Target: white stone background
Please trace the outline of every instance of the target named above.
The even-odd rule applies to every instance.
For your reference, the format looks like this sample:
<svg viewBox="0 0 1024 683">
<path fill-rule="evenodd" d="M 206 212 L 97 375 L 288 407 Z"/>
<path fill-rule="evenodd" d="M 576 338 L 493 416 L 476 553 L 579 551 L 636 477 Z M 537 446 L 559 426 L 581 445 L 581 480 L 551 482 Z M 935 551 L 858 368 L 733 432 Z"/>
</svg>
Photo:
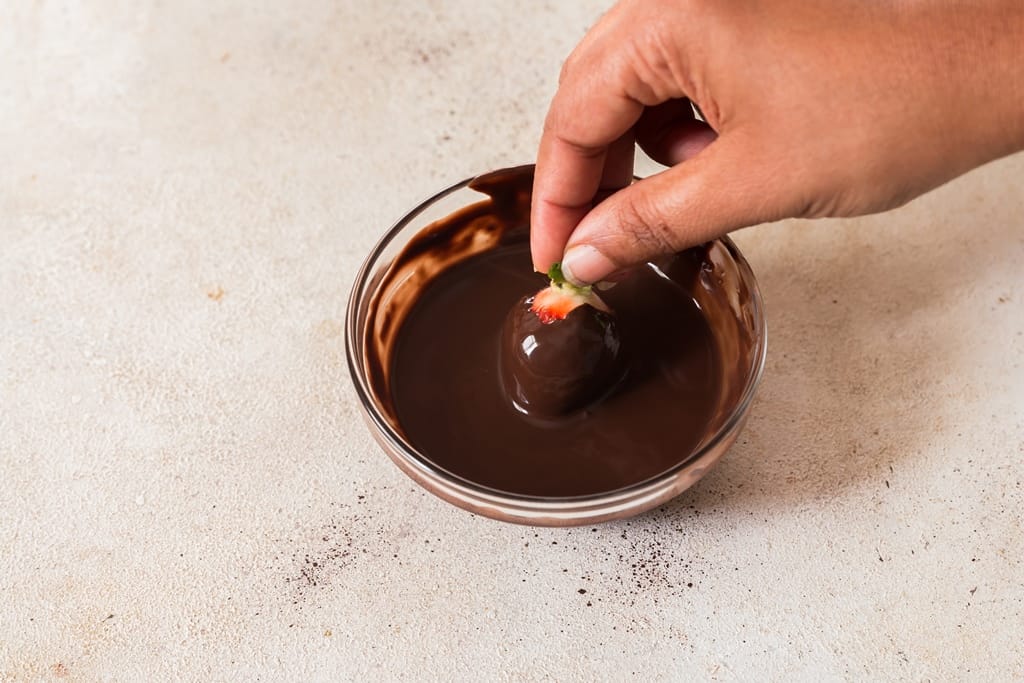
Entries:
<svg viewBox="0 0 1024 683">
<path fill-rule="evenodd" d="M 342 324 L 346 296 L 360 262 L 381 233 L 410 206 L 438 188 L 479 171 L 531 161 L 560 63 L 606 2 L 259 2 L 183 0 L 21 0 L 0 6 L 0 681 L 28 680 L 1007 680 L 1024 678 L 1024 490 L 1024 156 L 993 163 L 894 213 L 856 220 L 787 223 L 741 232 L 737 238 L 762 282 L 769 313 L 770 362 L 748 426 L 730 455 L 697 487 L 651 514 L 591 529 L 533 530 L 474 517 L 421 492 L 380 453 L 362 422 L 344 362 Z"/>
</svg>

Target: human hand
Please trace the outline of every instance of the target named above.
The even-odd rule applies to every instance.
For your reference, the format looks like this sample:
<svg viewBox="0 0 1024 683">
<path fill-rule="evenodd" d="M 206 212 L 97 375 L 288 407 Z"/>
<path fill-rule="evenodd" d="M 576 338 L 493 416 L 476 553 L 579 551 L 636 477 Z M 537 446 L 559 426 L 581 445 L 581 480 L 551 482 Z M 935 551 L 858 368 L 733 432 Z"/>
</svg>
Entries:
<svg viewBox="0 0 1024 683">
<path fill-rule="evenodd" d="M 542 272 L 559 260 L 566 277 L 578 284 L 592 283 L 656 255 L 677 251 L 745 226 L 792 217 L 853 216 L 891 209 L 985 162 L 1024 148 L 1024 4 L 1017 0 L 981 0 L 970 5 L 947 0 L 810 3 L 800 0 L 717 2 L 710 0 L 623 0 L 594 26 L 567 60 L 547 116 L 536 167 L 531 222 L 531 245 L 535 269 Z M 671 168 L 631 185 L 634 140 L 653 158 Z M 691 102 L 703 113 L 706 123 L 694 118 Z"/>
</svg>

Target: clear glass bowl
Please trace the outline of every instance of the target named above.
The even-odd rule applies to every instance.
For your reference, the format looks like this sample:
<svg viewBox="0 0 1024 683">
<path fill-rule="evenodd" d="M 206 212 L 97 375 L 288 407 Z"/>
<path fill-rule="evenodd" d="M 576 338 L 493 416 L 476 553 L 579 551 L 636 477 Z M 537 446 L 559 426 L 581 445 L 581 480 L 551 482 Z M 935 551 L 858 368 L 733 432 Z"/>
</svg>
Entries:
<svg viewBox="0 0 1024 683">
<path fill-rule="evenodd" d="M 412 237 L 432 223 L 486 197 L 468 187 L 471 178 L 443 190 L 414 208 L 390 228 L 369 254 L 357 276 L 349 299 L 346 323 L 346 349 L 349 368 L 365 418 L 375 439 L 396 465 L 428 491 L 457 506 L 487 517 L 510 522 L 542 526 L 573 526 L 625 518 L 649 510 L 673 498 L 697 482 L 731 446 L 743 426 L 764 367 L 767 333 L 761 294 L 751 268 L 730 239 L 724 238 L 712 243 L 709 253 L 712 268 L 702 275 L 702 284 L 709 294 L 702 306 L 723 306 L 728 324 L 714 326 L 716 336 L 744 335 L 748 350 L 723 359 L 723 382 L 727 382 L 705 439 L 689 453 L 681 454 L 679 463 L 661 474 L 631 486 L 599 494 L 570 497 L 545 497 L 518 495 L 482 486 L 441 469 L 408 442 L 389 416 L 369 376 L 367 357 L 367 331 L 374 328 L 370 304 L 379 293 L 380 284 L 390 266 Z"/>
</svg>

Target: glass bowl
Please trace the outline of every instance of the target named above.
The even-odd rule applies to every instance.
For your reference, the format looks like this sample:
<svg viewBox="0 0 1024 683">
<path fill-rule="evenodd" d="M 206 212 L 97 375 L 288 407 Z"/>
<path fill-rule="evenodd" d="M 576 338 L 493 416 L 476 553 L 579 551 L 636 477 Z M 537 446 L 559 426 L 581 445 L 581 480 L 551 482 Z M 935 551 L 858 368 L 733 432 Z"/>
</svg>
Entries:
<svg viewBox="0 0 1024 683">
<path fill-rule="evenodd" d="M 498 520 L 540 526 L 574 526 L 625 518 L 659 506 L 696 483 L 730 448 L 744 424 L 764 367 L 767 333 L 762 299 L 753 271 L 729 237 L 713 241 L 708 248 L 708 267 L 702 272 L 697 304 L 721 308 L 713 331 L 721 347 L 741 336 L 746 344 L 742 351 L 723 358 L 723 393 L 709 424 L 707 435 L 691 452 L 680 454 L 679 462 L 657 476 L 623 488 L 591 495 L 567 497 L 519 495 L 482 486 L 440 468 L 405 439 L 370 375 L 367 350 L 381 321 L 375 320 L 371 302 L 382 295 L 381 284 L 393 262 L 412 238 L 436 221 L 488 198 L 469 187 L 472 178 L 452 185 L 412 209 L 386 232 L 367 257 L 356 278 L 348 303 L 345 340 L 349 369 L 367 424 L 379 445 L 402 471 L 430 492 L 463 509 Z M 532 166 L 495 173 L 532 173 Z"/>
</svg>

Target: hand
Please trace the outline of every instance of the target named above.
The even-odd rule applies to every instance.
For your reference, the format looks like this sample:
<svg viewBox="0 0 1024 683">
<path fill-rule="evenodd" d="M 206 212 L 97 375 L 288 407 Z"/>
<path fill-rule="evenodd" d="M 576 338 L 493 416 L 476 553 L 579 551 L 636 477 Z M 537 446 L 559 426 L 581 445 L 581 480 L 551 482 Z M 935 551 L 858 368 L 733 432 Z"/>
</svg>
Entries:
<svg viewBox="0 0 1024 683">
<path fill-rule="evenodd" d="M 592 283 L 653 256 L 683 249 L 741 227 L 791 217 L 852 216 L 892 209 L 980 164 L 1024 148 L 1024 4 L 1019 0 L 982 0 L 972 3 L 932 0 L 815 3 L 798 0 L 719 2 L 712 0 L 626 0 L 615 6 L 587 35 L 565 63 L 540 144 L 533 195 L 531 244 L 535 269 L 542 271 L 561 259 L 564 275 L 578 284 Z M 667 170 L 631 185 L 634 140 Z M 695 118 L 691 103 L 698 107 L 707 123 Z"/>
</svg>

